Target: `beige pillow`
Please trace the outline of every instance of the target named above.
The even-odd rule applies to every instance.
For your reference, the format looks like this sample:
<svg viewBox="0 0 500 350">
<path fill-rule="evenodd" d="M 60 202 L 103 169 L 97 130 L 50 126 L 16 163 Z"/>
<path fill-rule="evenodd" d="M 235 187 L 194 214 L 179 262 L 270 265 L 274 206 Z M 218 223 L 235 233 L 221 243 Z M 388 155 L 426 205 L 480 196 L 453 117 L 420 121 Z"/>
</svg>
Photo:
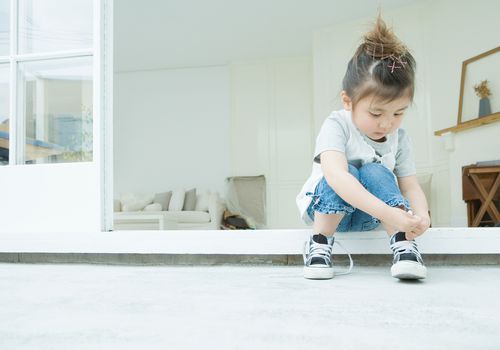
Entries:
<svg viewBox="0 0 500 350">
<path fill-rule="evenodd" d="M 162 205 L 158 203 L 153 203 L 148 205 L 142 210 L 147 211 L 162 211 Z"/>
<path fill-rule="evenodd" d="M 113 211 L 116 212 L 120 212 L 122 208 L 121 209 L 121 204 L 120 200 L 116 199 L 114 199 L 113 204 Z"/>
<path fill-rule="evenodd" d="M 139 211 L 144 209 L 147 205 L 152 203 L 153 199 L 153 195 L 141 194 L 126 193 L 121 196 L 121 203 L 122 211 Z"/>
<path fill-rule="evenodd" d="M 136 211 L 140 211 L 144 209 L 149 203 L 145 200 L 133 199 L 131 199 L 126 201 L 123 203 L 122 201 L 122 211 L 125 212 Z"/>
<path fill-rule="evenodd" d="M 197 211 L 204 211 L 208 212 L 210 193 L 208 190 L 205 190 L 200 192 L 197 196 L 195 208 L 194 210 Z"/>
<path fill-rule="evenodd" d="M 172 195 L 172 191 L 167 191 L 169 192 L 164 192 L 155 194 L 154 198 L 153 203 L 157 203 L 161 205 L 163 211 L 164 210 L 168 210 L 169 205 Z"/>
<path fill-rule="evenodd" d="M 196 200 L 196 188 L 193 188 L 193 189 L 186 191 L 185 196 L 183 208 L 184 211 L 191 211 L 195 210 Z"/>
<path fill-rule="evenodd" d="M 185 190 L 183 189 L 178 189 L 173 191 L 168 208 L 168 211 L 182 211 L 182 210 L 184 204 L 185 194 Z"/>
</svg>

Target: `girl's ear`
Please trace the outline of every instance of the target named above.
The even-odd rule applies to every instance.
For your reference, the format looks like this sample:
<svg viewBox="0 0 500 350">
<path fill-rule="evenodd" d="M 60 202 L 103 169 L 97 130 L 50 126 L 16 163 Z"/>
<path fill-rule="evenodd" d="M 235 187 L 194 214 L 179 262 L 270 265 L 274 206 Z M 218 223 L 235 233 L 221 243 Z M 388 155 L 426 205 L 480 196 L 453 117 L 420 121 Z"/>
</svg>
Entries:
<svg viewBox="0 0 500 350">
<path fill-rule="evenodd" d="M 347 95 L 346 91 L 343 90 L 341 93 L 341 99 L 343 106 L 345 110 L 350 111 L 352 110 L 352 102 L 349 96 Z"/>
</svg>

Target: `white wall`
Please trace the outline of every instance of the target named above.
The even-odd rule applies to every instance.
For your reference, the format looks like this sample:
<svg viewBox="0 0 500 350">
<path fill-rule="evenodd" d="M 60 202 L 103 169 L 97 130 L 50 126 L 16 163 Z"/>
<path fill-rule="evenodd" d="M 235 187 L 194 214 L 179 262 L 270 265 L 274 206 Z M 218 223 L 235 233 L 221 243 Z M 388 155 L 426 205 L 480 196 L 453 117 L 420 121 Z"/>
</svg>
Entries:
<svg viewBox="0 0 500 350">
<path fill-rule="evenodd" d="M 396 33 L 411 49 L 417 61 L 417 81 L 415 104 L 407 116 L 403 125 L 409 132 L 414 144 L 417 169 L 418 173 L 433 173 L 433 185 L 431 203 L 434 226 L 463 225 L 465 203 L 461 202 L 461 165 L 485 159 L 499 159 L 499 138 L 488 137 L 500 127 L 498 124 L 483 127 L 470 131 L 472 137 L 467 141 L 460 135 L 455 139 L 457 146 L 454 154 L 449 154 L 444 148 L 444 139 L 434 136 L 434 131 L 455 125 L 458 108 L 461 63 L 467 59 L 497 46 L 500 41 L 500 32 L 495 25 L 500 8 L 500 2 L 483 0 L 474 2 L 441 0 L 401 8 L 395 11 L 384 9 L 383 16 L 387 23 L 393 26 Z M 347 63 L 361 39 L 362 34 L 371 27 L 372 17 L 344 23 L 316 32 L 314 39 L 314 107 L 315 129 L 318 130 L 323 120 L 332 109 L 340 106 L 338 96 Z M 471 147 L 470 141 L 477 143 L 481 139 L 481 148 Z M 483 150 L 483 155 L 479 154 L 479 150 Z"/>
<path fill-rule="evenodd" d="M 232 139 L 231 143 L 232 157 L 232 174 L 237 175 L 265 175 L 267 187 L 267 228 L 279 229 L 304 227 L 294 200 L 310 173 L 313 149 L 312 116 L 312 66 L 310 57 L 288 57 L 290 58 L 272 59 L 255 62 L 234 64 L 231 68 L 231 93 L 232 111 L 231 115 Z"/>
<path fill-rule="evenodd" d="M 310 172 L 312 148 L 312 68 L 310 58 L 299 57 L 235 64 L 224 67 L 122 72 L 115 74 L 115 119 L 114 123 L 115 181 L 115 197 L 126 192 L 149 193 L 163 191 L 178 187 L 189 188 L 193 187 L 215 189 L 224 195 L 226 190 L 224 180 L 228 176 L 265 174 L 267 182 L 268 228 L 293 228 L 302 227 L 295 203 L 296 196 Z"/>
<path fill-rule="evenodd" d="M 100 205 L 101 191 L 99 173 L 97 162 L 87 162 L 85 163 L 49 164 L 31 165 L 5 166 L 0 167 L 0 177 L 2 181 L 2 201 L 0 201 L 0 233 L 41 232 L 63 232 L 67 233 L 88 232 L 99 232 L 101 225 L 101 209 Z M 46 197 L 39 194 L 46 193 Z"/>
<path fill-rule="evenodd" d="M 458 113 L 458 105 L 462 62 L 472 57 L 496 47 L 500 44 L 500 31 L 498 27 L 498 15 L 500 11 L 500 2 L 494 0 L 462 1 L 441 0 L 436 2 L 426 11 L 426 19 L 424 29 L 424 36 L 429 39 L 426 43 L 427 54 L 425 63 L 428 71 L 430 115 L 434 131 L 450 127 L 456 125 Z M 449 225 L 454 226 L 467 226 L 466 204 L 462 199 L 462 166 L 472 164 L 479 161 L 500 159 L 500 123 L 492 124 L 454 134 L 452 142 L 454 149 L 447 154 L 448 167 L 450 176 L 441 193 L 449 192 L 450 197 Z M 430 137 L 433 152 L 443 153 L 445 137 L 434 137 Z M 495 75 L 497 82 L 500 78 L 499 67 L 490 73 Z M 499 97 L 499 91 L 493 94 Z"/>
<path fill-rule="evenodd" d="M 193 187 L 224 192 L 224 178 L 230 175 L 229 115 L 230 111 L 229 84 L 229 75 L 227 66 L 181 69 L 121 72 L 115 73 L 114 152 L 114 197 L 126 192 L 150 193 L 166 191 L 177 188 L 189 189 Z"/>
</svg>

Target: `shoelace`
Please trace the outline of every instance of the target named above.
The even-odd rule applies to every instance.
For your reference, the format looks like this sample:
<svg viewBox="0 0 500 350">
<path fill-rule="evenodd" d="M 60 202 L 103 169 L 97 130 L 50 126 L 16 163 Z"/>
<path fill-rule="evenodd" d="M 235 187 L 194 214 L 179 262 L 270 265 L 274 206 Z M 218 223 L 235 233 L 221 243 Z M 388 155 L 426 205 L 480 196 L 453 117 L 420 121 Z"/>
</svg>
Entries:
<svg viewBox="0 0 500 350">
<path fill-rule="evenodd" d="M 304 242 L 303 256 L 304 264 L 306 264 L 309 257 L 309 255 L 318 255 L 327 260 L 330 264 L 333 247 L 333 245 L 317 243 L 313 241 L 311 246 L 307 250 L 309 241 Z M 344 251 L 348 256 L 350 261 L 350 265 L 348 270 L 340 273 L 335 273 L 335 275 L 343 275 L 351 273 L 353 266 L 353 262 L 352 258 L 350 254 L 338 241 L 334 241 L 334 243 L 338 244 Z"/>
<path fill-rule="evenodd" d="M 419 251 L 418 250 L 416 242 L 414 241 L 402 240 L 404 241 L 395 242 L 392 244 L 390 246 L 394 253 L 396 258 L 399 258 L 400 255 L 406 253 L 416 254 L 418 261 L 422 261 L 422 258 Z"/>
</svg>

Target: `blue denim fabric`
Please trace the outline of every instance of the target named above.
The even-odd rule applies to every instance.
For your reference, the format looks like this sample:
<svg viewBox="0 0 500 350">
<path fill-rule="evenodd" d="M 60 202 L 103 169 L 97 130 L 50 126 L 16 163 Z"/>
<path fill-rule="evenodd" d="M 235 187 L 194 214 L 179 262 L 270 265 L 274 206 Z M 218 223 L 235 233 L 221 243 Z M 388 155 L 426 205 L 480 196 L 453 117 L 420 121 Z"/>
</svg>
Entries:
<svg viewBox="0 0 500 350">
<path fill-rule="evenodd" d="M 328 184 L 324 176 L 316 186 L 314 194 L 309 191 L 306 195 L 312 197 L 312 201 L 307 210 L 309 216 L 314 222 L 314 211 L 326 214 L 335 214 L 344 213 L 345 215 L 339 224 L 337 231 L 341 232 L 358 231 L 368 231 L 377 228 L 381 221 L 360 210 L 353 207 L 342 199 Z M 410 209 L 408 200 L 403 197 L 397 184 L 394 174 L 386 167 L 377 163 L 367 163 L 358 169 L 349 163 L 349 172 L 372 194 L 393 208 L 403 204 L 407 210 Z"/>
</svg>

